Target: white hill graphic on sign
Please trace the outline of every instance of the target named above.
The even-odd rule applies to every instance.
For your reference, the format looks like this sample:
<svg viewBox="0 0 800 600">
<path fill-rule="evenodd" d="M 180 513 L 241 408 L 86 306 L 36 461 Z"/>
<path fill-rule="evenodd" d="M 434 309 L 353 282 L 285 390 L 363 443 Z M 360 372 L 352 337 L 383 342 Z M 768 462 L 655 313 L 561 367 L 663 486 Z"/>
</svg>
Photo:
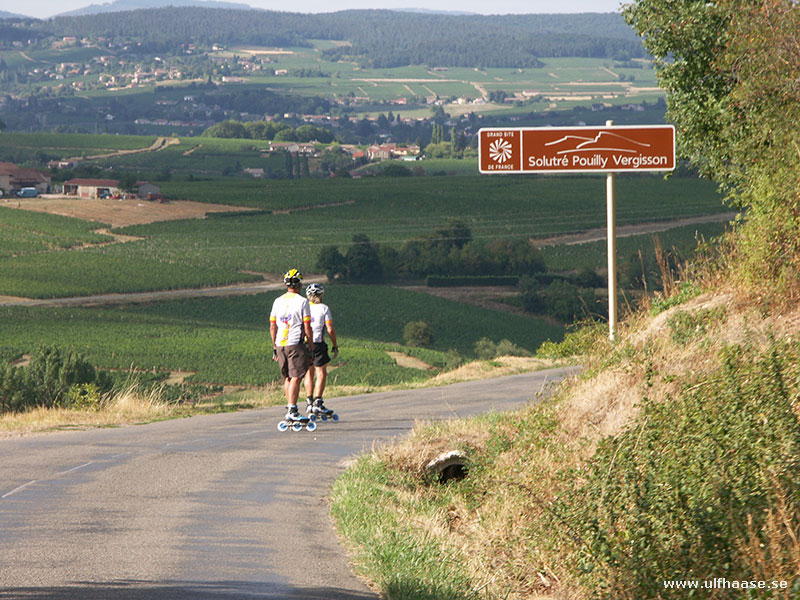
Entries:
<svg viewBox="0 0 800 600">
<path fill-rule="evenodd" d="M 597 136 L 591 137 L 584 137 L 572 135 L 568 135 L 560 139 L 545 144 L 545 146 L 555 147 L 557 154 L 568 154 L 584 152 L 609 151 L 617 152 L 636 153 L 645 148 L 649 148 L 650 144 L 643 143 L 612 132 L 602 131 Z"/>
</svg>

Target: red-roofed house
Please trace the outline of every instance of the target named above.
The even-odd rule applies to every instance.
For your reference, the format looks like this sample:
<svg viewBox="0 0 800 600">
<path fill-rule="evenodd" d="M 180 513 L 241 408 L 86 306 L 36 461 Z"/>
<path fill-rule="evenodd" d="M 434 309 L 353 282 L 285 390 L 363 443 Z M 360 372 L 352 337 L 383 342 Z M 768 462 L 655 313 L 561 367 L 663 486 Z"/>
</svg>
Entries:
<svg viewBox="0 0 800 600">
<path fill-rule="evenodd" d="M 38 193 L 47 193 L 50 189 L 51 181 L 51 177 L 42 172 L 35 169 L 21 168 L 12 163 L 2 162 L 0 165 L 0 188 L 6 192 L 15 192 L 23 188 L 31 187 L 36 189 Z"/>
</svg>

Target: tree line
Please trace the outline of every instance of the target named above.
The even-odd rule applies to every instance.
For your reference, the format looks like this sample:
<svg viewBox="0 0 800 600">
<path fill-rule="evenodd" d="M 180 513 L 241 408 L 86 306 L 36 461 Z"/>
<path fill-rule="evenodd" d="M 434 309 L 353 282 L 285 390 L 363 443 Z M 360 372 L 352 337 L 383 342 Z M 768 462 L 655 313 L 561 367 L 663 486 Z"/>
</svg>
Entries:
<svg viewBox="0 0 800 600">
<path fill-rule="evenodd" d="M 327 57 L 334 60 L 350 57 L 377 67 L 387 67 L 420 64 L 435 66 L 540 67 L 538 56 L 576 56 L 626 58 L 644 56 L 642 44 L 618 14 L 466 16 L 421 14 L 383 10 L 358 10 L 316 14 L 231 10 L 191 7 L 168 7 L 156 9 L 57 18 L 31 23 L 28 27 L 39 35 L 64 36 L 68 35 L 133 42 L 128 51 L 144 53 L 160 52 L 188 43 L 209 47 L 214 44 L 250 44 L 268 46 L 310 46 L 313 39 L 326 39 L 350 42 L 350 46 L 342 46 L 326 51 Z"/>
</svg>

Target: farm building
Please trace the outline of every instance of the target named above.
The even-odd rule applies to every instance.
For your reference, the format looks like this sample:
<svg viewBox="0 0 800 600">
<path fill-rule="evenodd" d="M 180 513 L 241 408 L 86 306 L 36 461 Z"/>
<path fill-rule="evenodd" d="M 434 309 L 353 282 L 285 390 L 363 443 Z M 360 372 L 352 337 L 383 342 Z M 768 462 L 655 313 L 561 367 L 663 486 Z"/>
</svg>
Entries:
<svg viewBox="0 0 800 600">
<path fill-rule="evenodd" d="M 137 197 L 143 199 L 147 199 L 149 195 L 152 199 L 152 197 L 160 195 L 160 186 L 151 183 L 146 181 L 139 181 L 135 183 L 134 187 Z"/>
<path fill-rule="evenodd" d="M 77 196 L 81 198 L 93 199 L 113 196 L 120 193 L 118 180 L 86 179 L 77 178 L 64 182 L 64 195 L 70 195 Z"/>
<path fill-rule="evenodd" d="M 292 154 L 297 154 L 314 155 L 316 152 L 316 147 L 314 143 L 284 142 L 278 142 L 270 141 L 270 151 L 273 152 L 284 150 Z"/>
<path fill-rule="evenodd" d="M 51 177 L 40 171 L 33 169 L 21 168 L 12 163 L 2 162 L 0 165 L 0 189 L 7 193 L 14 193 L 23 188 L 35 188 L 39 194 L 50 192 L 51 181 Z"/>
</svg>

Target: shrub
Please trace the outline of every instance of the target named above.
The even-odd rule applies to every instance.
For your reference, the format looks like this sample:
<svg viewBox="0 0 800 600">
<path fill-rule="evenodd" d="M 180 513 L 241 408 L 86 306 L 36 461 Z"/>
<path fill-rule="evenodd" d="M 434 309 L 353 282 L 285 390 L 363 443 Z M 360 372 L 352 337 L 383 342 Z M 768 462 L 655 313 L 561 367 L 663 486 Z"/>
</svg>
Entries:
<svg viewBox="0 0 800 600">
<path fill-rule="evenodd" d="M 489 360 L 501 356 L 531 356 L 529 351 L 515 344 L 508 339 L 504 339 L 497 343 L 485 337 L 478 340 L 475 345 L 475 353 L 478 358 L 484 360 Z"/>
<path fill-rule="evenodd" d="M 56 406 L 85 408 L 87 404 L 95 405 L 99 404 L 101 392 L 109 390 L 111 386 L 110 378 L 104 373 L 98 373 L 92 365 L 81 355 L 73 351 L 62 351 L 55 346 L 41 348 L 34 352 L 27 367 L 12 367 L 5 365 L 0 370 L 0 412 L 18 411 L 33 406 L 56 407 Z"/>
<path fill-rule="evenodd" d="M 408 177 L 412 175 L 412 171 L 406 167 L 402 165 L 397 163 L 392 162 L 387 165 L 381 170 L 381 175 L 385 176 L 394 177 Z"/>
<path fill-rule="evenodd" d="M 791 552 L 800 505 L 800 423 L 793 408 L 796 392 L 798 349 L 776 345 L 763 355 L 751 357 L 739 346 L 724 349 L 722 368 L 693 385 L 687 384 L 679 397 L 661 403 L 643 398 L 639 418 L 625 433 L 603 441 L 591 462 L 574 478 L 578 483 L 565 496 L 555 512 L 567 517 L 573 535 L 585 542 L 574 559 L 581 577 L 597 592 L 608 598 L 664 598 L 663 580 L 704 579 L 717 572 L 734 581 L 762 580 L 763 573 L 772 573 L 767 579 L 792 579 L 796 573 L 798 557 Z M 784 525 L 776 525 L 775 516 L 783 514 Z M 777 596 L 764 595 L 759 597 L 791 597 L 776 589 Z"/>
<path fill-rule="evenodd" d="M 425 321 L 412 321 L 405 325 L 403 333 L 403 338 L 406 345 L 418 347 L 430 347 L 433 342 L 433 335 L 430 327 Z"/>
</svg>

